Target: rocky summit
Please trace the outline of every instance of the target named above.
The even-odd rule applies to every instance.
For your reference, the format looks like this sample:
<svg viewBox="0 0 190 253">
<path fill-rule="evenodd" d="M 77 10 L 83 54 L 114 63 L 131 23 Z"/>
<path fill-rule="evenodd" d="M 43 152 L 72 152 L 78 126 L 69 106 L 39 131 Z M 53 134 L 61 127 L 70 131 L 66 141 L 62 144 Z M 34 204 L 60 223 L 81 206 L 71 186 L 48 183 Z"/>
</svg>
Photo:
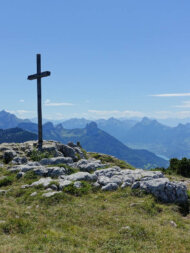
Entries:
<svg viewBox="0 0 190 253">
<path fill-rule="evenodd" d="M 22 188 L 30 188 L 40 186 L 44 188 L 44 197 L 50 197 L 61 192 L 66 187 L 71 186 L 80 189 L 82 186 L 82 182 L 86 181 L 90 183 L 92 187 L 96 188 L 101 191 L 114 191 L 120 188 L 130 187 L 135 190 L 138 189 L 153 195 L 159 200 L 168 203 L 182 203 L 188 200 L 187 190 L 186 185 L 181 182 L 171 182 L 159 171 L 148 171 L 140 169 L 124 169 L 118 166 L 114 166 L 107 162 L 103 162 L 100 160 L 92 157 L 87 153 L 78 145 L 69 142 L 67 145 L 52 141 L 44 141 L 43 149 L 42 152 L 38 152 L 36 140 L 18 144 L 14 143 L 6 143 L 0 144 L 0 156 L 1 166 L 5 167 L 9 172 L 16 173 L 18 179 L 25 177 L 27 173 L 32 172 L 39 176 L 38 180 L 26 185 L 22 185 Z M 37 194 L 34 191 L 33 195 Z"/>
</svg>

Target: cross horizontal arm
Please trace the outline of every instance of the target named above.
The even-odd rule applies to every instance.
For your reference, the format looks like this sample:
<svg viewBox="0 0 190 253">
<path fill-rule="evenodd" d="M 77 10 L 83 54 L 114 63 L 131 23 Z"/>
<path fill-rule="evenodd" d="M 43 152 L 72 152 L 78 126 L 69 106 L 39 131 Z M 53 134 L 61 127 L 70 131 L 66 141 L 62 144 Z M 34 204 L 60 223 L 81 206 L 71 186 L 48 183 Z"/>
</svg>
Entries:
<svg viewBox="0 0 190 253">
<path fill-rule="evenodd" d="M 36 79 L 45 77 L 50 76 L 51 72 L 49 71 L 44 71 L 46 72 L 42 72 L 39 74 L 29 75 L 28 78 L 28 80 L 35 80 Z"/>
</svg>

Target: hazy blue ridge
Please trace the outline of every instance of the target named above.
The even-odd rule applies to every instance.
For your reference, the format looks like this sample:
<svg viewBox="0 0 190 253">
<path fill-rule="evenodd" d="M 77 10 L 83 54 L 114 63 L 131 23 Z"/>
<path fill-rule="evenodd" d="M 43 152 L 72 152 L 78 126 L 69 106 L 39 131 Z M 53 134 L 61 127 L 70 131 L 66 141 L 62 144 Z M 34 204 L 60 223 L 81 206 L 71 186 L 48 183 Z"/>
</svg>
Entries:
<svg viewBox="0 0 190 253">
<path fill-rule="evenodd" d="M 63 128 L 62 124 L 55 126 L 50 122 L 43 125 L 43 133 L 44 139 L 51 140 L 55 140 L 59 141 L 63 143 L 67 143 L 71 141 L 76 143 L 78 141 L 81 143 L 82 147 L 88 151 L 109 154 L 126 161 L 132 165 L 136 167 L 143 168 L 147 168 L 147 169 L 159 166 L 162 167 L 167 167 L 169 162 L 157 156 L 151 152 L 144 150 L 134 150 L 129 148 L 122 143 L 114 137 L 102 130 L 98 128 L 96 123 L 93 122 L 88 124 L 85 128 L 71 129 L 67 129 Z M 22 123 L 18 126 L 26 130 L 36 132 L 37 134 L 37 124 L 33 123 Z"/>
<path fill-rule="evenodd" d="M 29 132 L 20 128 L 12 128 L 10 129 L 5 129 L 7 130 L 0 129 L 0 143 L 10 143 L 14 142 L 16 143 L 20 143 L 32 140 L 37 140 L 37 135 L 34 133 Z"/>
</svg>

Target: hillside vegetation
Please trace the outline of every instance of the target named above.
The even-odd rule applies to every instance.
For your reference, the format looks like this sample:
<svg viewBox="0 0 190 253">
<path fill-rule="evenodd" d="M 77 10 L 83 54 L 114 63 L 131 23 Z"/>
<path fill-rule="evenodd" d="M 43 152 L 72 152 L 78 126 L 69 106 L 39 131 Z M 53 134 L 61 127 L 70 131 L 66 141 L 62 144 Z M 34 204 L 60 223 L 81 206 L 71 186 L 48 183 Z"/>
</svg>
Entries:
<svg viewBox="0 0 190 253">
<path fill-rule="evenodd" d="M 28 131 L 24 130 L 20 128 L 10 128 L 12 129 L 8 129 L 4 130 L 0 129 L 0 143 L 5 143 L 3 142 L 9 143 L 13 142 L 20 143 L 31 140 L 37 140 L 37 135 Z"/>
<path fill-rule="evenodd" d="M 47 199 L 42 198 L 43 189 L 36 188 L 37 196 L 30 196 L 34 189 L 20 189 L 21 184 L 31 182 L 33 179 L 31 174 L 28 178 L 17 180 L 14 176 L 10 176 L 12 181 L 3 189 L 10 188 L 8 195 L 0 196 L 0 233 L 1 237 L 0 252 L 13 253 L 45 252 L 49 253 L 74 252 L 114 252 L 163 253 L 188 253 L 190 250 L 190 215 L 184 217 L 180 212 L 180 208 L 175 205 L 170 205 L 162 204 L 156 201 L 149 195 L 143 195 L 137 191 L 132 191 L 128 188 L 114 192 L 95 192 L 87 186 L 84 191 L 77 192 L 67 191 Z M 1 168 L 1 176 L 7 175 L 5 171 Z"/>
<path fill-rule="evenodd" d="M 82 182 L 82 187 L 78 188 L 74 187 L 73 184 L 67 186 L 59 193 L 47 198 L 43 195 L 46 190 L 40 185 L 30 188 L 24 188 L 23 185 L 29 185 L 41 177 L 32 171 L 27 172 L 24 176 L 18 177 L 17 172 L 10 171 L 11 163 L 0 165 L 0 236 L 1 240 L 0 247 L 0 252 L 13 253 L 45 253 L 87 253 L 91 252 L 100 253 L 114 253 L 118 252 L 143 253 L 190 253 L 190 216 L 188 202 L 186 205 L 168 204 L 164 204 L 155 199 L 152 195 L 146 194 L 138 189 L 132 189 L 129 187 L 115 191 L 102 191 L 94 187 L 87 181 Z M 119 166 L 123 169 L 135 169 L 126 163 L 111 156 L 94 153 L 87 153 L 83 151 L 86 157 L 99 159 L 109 166 Z M 30 158 L 35 161 L 47 157 L 47 153 L 40 153 L 36 151 L 30 154 Z M 188 182 L 189 179 L 175 176 L 175 180 L 184 180 Z M 64 165 L 68 169 L 71 174 L 77 171 Z M 62 167 L 63 165 L 57 163 L 56 167 Z M 56 181 L 52 181 L 52 184 L 56 185 Z"/>
</svg>

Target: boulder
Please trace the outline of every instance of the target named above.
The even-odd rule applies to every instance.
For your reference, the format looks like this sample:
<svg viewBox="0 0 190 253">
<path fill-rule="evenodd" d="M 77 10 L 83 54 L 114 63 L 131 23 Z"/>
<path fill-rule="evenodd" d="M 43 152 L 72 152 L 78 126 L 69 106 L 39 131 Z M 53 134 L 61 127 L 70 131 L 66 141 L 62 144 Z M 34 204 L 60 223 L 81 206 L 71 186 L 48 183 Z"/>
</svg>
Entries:
<svg viewBox="0 0 190 253">
<path fill-rule="evenodd" d="M 82 187 L 82 183 L 80 181 L 76 181 L 73 185 L 75 188 L 80 189 Z"/>
<path fill-rule="evenodd" d="M 6 150 L 3 155 L 3 161 L 4 159 L 5 163 L 8 163 L 12 161 L 14 157 L 18 156 L 17 155 L 15 151 L 13 150 Z"/>
<path fill-rule="evenodd" d="M 46 188 L 47 187 L 48 187 L 53 180 L 49 177 L 45 178 L 41 178 L 40 180 L 34 182 L 29 186 L 33 187 L 41 185 Z"/>
<path fill-rule="evenodd" d="M 28 161 L 26 157 L 21 157 L 17 156 L 13 158 L 12 163 L 17 165 L 26 164 Z"/>
<path fill-rule="evenodd" d="M 183 183 L 179 182 L 170 182 L 169 179 L 165 178 L 157 178 L 159 179 L 155 179 L 144 181 L 140 181 L 138 187 L 136 188 L 139 188 L 145 191 L 145 192 L 153 194 L 155 197 L 163 202 L 172 203 L 180 203 L 187 202 L 188 198 L 187 193 L 187 189 L 185 185 Z"/>
<path fill-rule="evenodd" d="M 98 176 L 98 181 L 97 181 L 100 185 L 104 186 L 111 183 L 114 183 L 118 185 L 121 185 L 123 181 L 122 180 L 122 176 L 114 176 L 110 178 L 105 176 L 100 176 L 99 178 Z"/>
<path fill-rule="evenodd" d="M 37 195 L 37 192 L 34 192 L 29 195 L 32 197 Z"/>
<path fill-rule="evenodd" d="M 6 194 L 8 190 L 0 190 L 0 195 L 2 195 Z"/>
<path fill-rule="evenodd" d="M 101 188 L 103 191 L 110 191 L 117 190 L 119 186 L 115 183 L 110 183 L 106 185 Z"/>
<path fill-rule="evenodd" d="M 59 186 L 60 191 L 61 190 L 65 188 L 67 186 L 73 183 L 71 182 L 73 181 L 60 179 L 58 182 Z"/>
<path fill-rule="evenodd" d="M 42 194 L 42 197 L 48 197 L 46 198 L 51 197 L 57 194 L 58 194 L 62 193 L 58 191 L 51 191 L 53 192 L 49 192 Z"/>
<path fill-rule="evenodd" d="M 66 157 L 70 157 L 71 158 L 75 161 L 77 161 L 76 153 L 74 149 L 74 148 L 71 147 L 67 145 L 61 144 L 57 144 L 57 147 L 60 152 Z"/>
<path fill-rule="evenodd" d="M 85 160 L 87 159 L 82 159 L 78 161 L 75 165 L 76 167 L 82 171 L 88 172 L 92 172 L 98 169 L 98 168 L 102 168 L 106 166 L 100 162 L 102 161 L 94 159 Z"/>
<path fill-rule="evenodd" d="M 98 177 L 103 176 L 110 178 L 116 175 L 122 175 L 122 171 L 120 167 L 116 166 L 109 168 L 95 171 L 95 175 Z"/>
<path fill-rule="evenodd" d="M 37 169 L 42 168 L 42 169 L 45 167 L 39 166 L 34 166 L 27 164 L 25 165 L 17 165 L 10 168 L 9 167 L 9 171 L 15 172 L 18 171 L 22 172 L 26 172 Z"/>
<path fill-rule="evenodd" d="M 40 164 L 43 165 L 53 165 L 62 164 L 66 164 L 73 163 L 73 159 L 70 157 L 57 157 L 55 158 L 45 158 L 40 161 Z"/>
<path fill-rule="evenodd" d="M 97 180 L 97 176 L 95 174 L 91 174 L 87 172 L 79 172 L 72 174 L 66 177 L 67 180 L 74 181 L 88 181 L 92 182 Z"/>
<path fill-rule="evenodd" d="M 42 167 L 37 167 L 34 169 L 34 173 L 40 176 L 58 177 L 62 175 L 65 175 L 67 171 L 64 167 L 46 167 L 40 166 Z"/>
<path fill-rule="evenodd" d="M 50 188 L 55 191 L 59 190 L 58 189 L 57 185 L 56 184 L 52 184 L 51 186 L 50 184 Z"/>
<path fill-rule="evenodd" d="M 23 172 L 19 172 L 16 177 L 18 178 L 16 179 L 19 179 L 23 177 L 24 177 L 25 173 Z"/>
<path fill-rule="evenodd" d="M 76 145 L 76 147 L 74 147 L 75 152 L 78 154 L 81 159 L 85 159 L 85 155 L 81 148 Z"/>
</svg>

